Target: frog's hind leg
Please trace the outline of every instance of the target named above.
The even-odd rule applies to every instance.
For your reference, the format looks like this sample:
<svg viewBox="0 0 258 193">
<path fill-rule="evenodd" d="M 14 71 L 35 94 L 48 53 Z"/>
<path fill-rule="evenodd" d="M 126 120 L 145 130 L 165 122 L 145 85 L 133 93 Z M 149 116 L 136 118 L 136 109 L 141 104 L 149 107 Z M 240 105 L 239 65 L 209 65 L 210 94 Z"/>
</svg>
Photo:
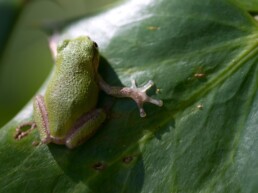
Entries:
<svg viewBox="0 0 258 193">
<path fill-rule="evenodd" d="M 76 122 L 71 131 L 71 132 L 66 139 L 66 146 L 71 149 L 81 144 L 93 135 L 99 127 L 104 121 L 106 117 L 106 113 L 101 109 L 96 109 L 88 113 L 83 116 Z"/>
<path fill-rule="evenodd" d="M 34 119 L 38 129 L 40 136 L 41 142 L 45 144 L 50 143 L 51 141 L 49 130 L 48 120 L 48 116 L 44 99 L 44 97 L 38 94 L 34 100 L 33 106 L 34 110 Z"/>
<path fill-rule="evenodd" d="M 36 126 L 35 122 L 28 122 L 20 125 L 16 128 L 16 132 L 14 136 L 14 137 L 16 140 L 20 140 L 25 137 L 33 130 L 37 127 Z M 31 127 L 27 130 L 25 131 L 24 132 L 22 128 L 23 128 L 28 126 L 29 126 Z"/>
</svg>

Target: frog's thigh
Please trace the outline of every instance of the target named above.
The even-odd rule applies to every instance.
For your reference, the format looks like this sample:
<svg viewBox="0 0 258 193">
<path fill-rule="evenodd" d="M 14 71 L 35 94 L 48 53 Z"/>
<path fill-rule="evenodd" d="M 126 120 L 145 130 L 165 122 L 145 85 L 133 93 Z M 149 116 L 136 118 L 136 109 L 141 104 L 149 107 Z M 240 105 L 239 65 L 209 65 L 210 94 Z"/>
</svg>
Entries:
<svg viewBox="0 0 258 193">
<path fill-rule="evenodd" d="M 101 109 L 96 109 L 88 113 L 81 118 L 75 123 L 74 128 L 74 132 L 69 135 L 66 140 L 66 146 L 71 149 L 81 144 L 93 135 L 100 125 L 102 124 L 106 117 L 106 113 Z"/>
<path fill-rule="evenodd" d="M 40 138 L 43 143 L 48 143 L 51 141 L 48 127 L 48 117 L 46 108 L 45 104 L 44 97 L 40 95 L 37 95 L 34 100 L 33 106 L 34 110 L 34 120 L 35 122 L 40 135 Z"/>
</svg>

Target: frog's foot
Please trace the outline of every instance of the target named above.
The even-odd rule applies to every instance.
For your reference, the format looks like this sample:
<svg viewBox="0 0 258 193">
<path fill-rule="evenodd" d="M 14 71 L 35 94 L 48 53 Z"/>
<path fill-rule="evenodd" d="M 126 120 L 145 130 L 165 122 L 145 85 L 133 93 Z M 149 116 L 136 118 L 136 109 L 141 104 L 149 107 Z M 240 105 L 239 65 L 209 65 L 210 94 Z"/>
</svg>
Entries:
<svg viewBox="0 0 258 193">
<path fill-rule="evenodd" d="M 117 97 L 127 97 L 131 98 L 136 102 L 140 112 L 140 116 L 145 118 L 146 114 L 143 108 L 143 104 L 147 102 L 150 103 L 154 104 L 158 106 L 162 106 L 163 104 L 162 100 L 154 99 L 150 97 L 146 94 L 146 91 L 154 85 L 153 81 L 149 81 L 148 83 L 143 86 L 139 88 L 137 88 L 135 81 L 136 80 L 132 80 L 132 86 L 130 87 L 113 87 L 106 83 L 100 75 L 98 75 L 98 80 L 100 88 L 108 94 Z"/>
<path fill-rule="evenodd" d="M 20 140 L 25 137 L 33 130 L 36 128 L 36 124 L 33 122 L 28 122 L 26 123 L 25 123 L 16 128 L 16 132 L 14 136 L 14 137 L 16 140 Z M 24 131 L 23 130 L 24 127 L 28 127 L 26 126 L 30 126 L 30 128 L 28 130 Z"/>
<path fill-rule="evenodd" d="M 146 116 L 146 114 L 143 108 L 143 104 L 147 102 L 158 106 L 162 106 L 163 105 L 163 101 L 162 100 L 154 99 L 150 97 L 146 94 L 146 91 L 151 88 L 154 84 L 154 82 L 150 80 L 150 81 L 141 87 L 137 88 L 135 80 L 132 80 L 132 85 L 130 88 L 126 87 L 121 90 L 123 93 L 123 91 L 127 93 L 128 97 L 132 98 L 136 103 L 139 109 L 141 118 Z"/>
</svg>

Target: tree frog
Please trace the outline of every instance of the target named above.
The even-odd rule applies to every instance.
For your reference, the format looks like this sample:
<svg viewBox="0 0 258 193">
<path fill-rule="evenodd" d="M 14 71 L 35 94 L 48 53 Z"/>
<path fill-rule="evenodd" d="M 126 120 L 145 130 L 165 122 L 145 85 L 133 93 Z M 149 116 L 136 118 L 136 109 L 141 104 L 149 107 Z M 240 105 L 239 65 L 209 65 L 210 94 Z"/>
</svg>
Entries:
<svg viewBox="0 0 258 193">
<path fill-rule="evenodd" d="M 52 143 L 65 145 L 71 149 L 78 146 L 91 137 L 104 121 L 106 117 L 105 111 L 100 108 L 96 108 L 98 97 L 99 89 L 103 90 L 108 94 L 118 97 L 130 97 L 135 101 L 139 109 L 141 118 L 147 116 L 142 105 L 147 102 L 160 106 L 163 104 L 161 100 L 154 99 L 146 95 L 146 91 L 154 84 L 151 80 L 141 88 L 137 88 L 134 80 L 131 87 L 112 87 L 107 84 L 98 73 L 99 59 L 98 45 L 87 36 L 82 36 L 77 38 L 69 40 L 65 40 L 57 47 L 56 64 L 53 75 L 48 84 L 44 96 L 40 95 L 36 96 L 33 103 L 33 112 L 34 122 L 21 125 L 16 130 L 15 138 L 20 139 L 27 135 L 32 129 L 37 128 L 40 135 L 41 142 L 45 144 Z M 30 129 L 26 131 L 20 129 L 26 125 L 31 125 Z"/>
</svg>

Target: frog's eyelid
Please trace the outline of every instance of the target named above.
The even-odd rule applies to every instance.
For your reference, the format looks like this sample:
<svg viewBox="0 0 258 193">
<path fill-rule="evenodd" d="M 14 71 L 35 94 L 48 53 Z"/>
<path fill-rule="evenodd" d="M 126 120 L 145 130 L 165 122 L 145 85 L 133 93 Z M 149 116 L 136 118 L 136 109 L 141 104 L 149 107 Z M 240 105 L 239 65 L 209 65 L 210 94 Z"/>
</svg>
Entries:
<svg viewBox="0 0 258 193">
<path fill-rule="evenodd" d="M 95 42 L 93 42 L 94 46 L 97 48 L 98 48 L 98 44 Z"/>
</svg>

